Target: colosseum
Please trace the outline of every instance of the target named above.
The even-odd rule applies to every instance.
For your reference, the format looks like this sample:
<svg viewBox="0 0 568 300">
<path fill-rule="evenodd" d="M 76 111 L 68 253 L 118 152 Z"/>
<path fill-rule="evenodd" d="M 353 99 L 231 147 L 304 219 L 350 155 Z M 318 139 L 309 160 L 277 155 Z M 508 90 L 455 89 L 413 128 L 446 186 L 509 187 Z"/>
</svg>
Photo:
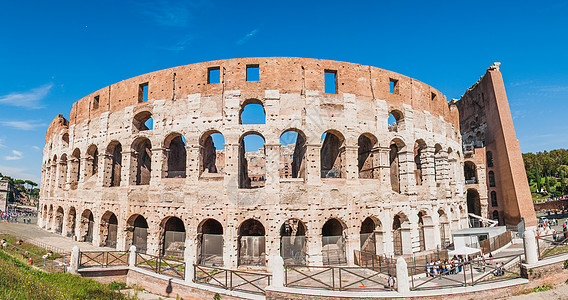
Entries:
<svg viewBox="0 0 568 300">
<path fill-rule="evenodd" d="M 200 264 L 230 267 L 267 265 L 269 255 L 281 255 L 287 263 L 315 265 L 340 264 L 354 265 L 354 251 L 363 250 L 389 256 L 432 251 L 451 242 L 450 232 L 470 226 L 468 212 L 486 217 L 490 215 L 484 160 L 475 161 L 474 174 L 464 179 L 468 159 L 463 149 L 480 156 L 463 145 L 460 129 L 460 103 L 450 102 L 435 88 L 403 75 L 371 66 L 318 59 L 276 57 L 229 59 L 187 65 L 149 73 L 108 86 L 73 103 L 69 119 L 58 115 L 49 126 L 43 156 L 39 226 L 77 240 L 124 250 L 135 244 L 139 250 L 150 254 L 185 257 Z M 502 211 L 510 207 L 501 205 L 502 223 L 516 224 L 525 213 Z M 470 196 L 470 189 L 477 189 L 477 197 Z M 473 145 L 477 151 L 486 145 Z M 498 67 L 487 71 L 499 73 Z"/>
</svg>

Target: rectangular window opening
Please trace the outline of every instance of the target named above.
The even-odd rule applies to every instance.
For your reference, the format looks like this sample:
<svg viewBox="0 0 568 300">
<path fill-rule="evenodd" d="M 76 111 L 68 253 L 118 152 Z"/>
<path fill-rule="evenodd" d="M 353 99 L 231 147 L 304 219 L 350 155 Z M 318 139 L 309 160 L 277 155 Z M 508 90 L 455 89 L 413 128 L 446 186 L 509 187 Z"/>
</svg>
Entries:
<svg viewBox="0 0 568 300">
<path fill-rule="evenodd" d="M 246 81 L 259 81 L 259 65 L 257 64 L 253 64 L 255 65 L 247 65 L 246 68 Z"/>
<path fill-rule="evenodd" d="M 140 103 L 149 101 L 148 100 L 148 86 L 149 86 L 148 82 L 146 82 L 139 85 L 139 89 L 138 102 Z"/>
<path fill-rule="evenodd" d="M 100 99 L 98 95 L 94 97 L 93 104 L 93 109 L 95 109 L 95 110 L 99 108 L 99 99 Z"/>
<path fill-rule="evenodd" d="M 324 71 L 325 75 L 324 81 L 325 87 L 325 93 L 332 94 L 337 94 L 337 71 L 335 70 L 326 70 Z"/>
<path fill-rule="evenodd" d="M 398 80 L 390 78 L 389 81 L 389 83 L 390 93 L 394 94 L 398 94 Z"/>
<path fill-rule="evenodd" d="M 208 84 L 213 84 L 220 83 L 220 67 L 218 66 L 216 67 L 212 67 L 208 68 L 208 72 L 207 81 Z"/>
<path fill-rule="evenodd" d="M 435 101 L 436 97 L 436 94 L 435 93 L 431 93 L 431 100 L 434 101 Z"/>
</svg>

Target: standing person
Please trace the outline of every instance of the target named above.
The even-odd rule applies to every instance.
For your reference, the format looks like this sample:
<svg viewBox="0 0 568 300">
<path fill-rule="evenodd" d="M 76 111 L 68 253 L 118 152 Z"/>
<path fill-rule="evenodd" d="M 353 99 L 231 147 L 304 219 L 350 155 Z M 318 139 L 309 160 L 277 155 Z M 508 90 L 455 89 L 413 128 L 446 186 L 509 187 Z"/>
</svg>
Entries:
<svg viewBox="0 0 568 300">
<path fill-rule="evenodd" d="M 489 254 L 489 265 L 493 265 L 493 257 L 491 251 Z"/>
<path fill-rule="evenodd" d="M 394 289 L 394 279 L 389 273 L 388 281 L 388 285 L 390 289 Z"/>
</svg>

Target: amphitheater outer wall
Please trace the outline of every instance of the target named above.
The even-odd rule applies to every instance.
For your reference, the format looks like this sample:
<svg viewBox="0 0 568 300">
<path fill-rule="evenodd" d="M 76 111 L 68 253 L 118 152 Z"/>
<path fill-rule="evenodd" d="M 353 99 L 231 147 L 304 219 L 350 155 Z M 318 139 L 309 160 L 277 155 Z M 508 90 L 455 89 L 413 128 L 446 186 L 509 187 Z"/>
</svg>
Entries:
<svg viewBox="0 0 568 300">
<path fill-rule="evenodd" d="M 148 252 L 158 254 L 167 217 L 183 220 L 185 232 L 185 256 L 198 258 L 199 226 L 207 219 L 216 219 L 223 227 L 223 262 L 226 267 L 237 267 L 240 224 L 249 219 L 259 220 L 265 228 L 266 257 L 280 253 L 280 228 L 288 219 L 297 219 L 305 224 L 307 264 L 322 265 L 322 226 L 333 217 L 342 223 L 347 264 L 354 264 L 353 251 L 360 248 L 361 223 L 369 216 L 375 221 L 374 231 L 382 238 L 377 244 L 377 254 L 393 255 L 393 220 L 396 214 L 405 220 L 403 239 L 404 254 L 435 249 L 442 239 L 440 228 L 444 222 L 447 232 L 467 227 L 467 206 L 464 199 L 463 160 L 457 108 L 447 104 L 446 97 L 430 86 L 397 73 L 363 65 L 325 60 L 298 58 L 243 58 L 199 63 L 154 72 L 119 82 L 95 92 L 74 103 L 69 120 L 59 116 L 52 122 L 47 132 L 43 160 L 39 226 L 53 231 L 61 224 L 59 232 L 81 238 L 85 229 L 80 219 L 85 209 L 92 211 L 94 223 L 93 244 L 101 244 L 105 232 L 103 216 L 112 211 L 118 219 L 116 249 L 129 248 L 131 225 L 127 222 L 135 214 L 143 215 L 148 225 Z M 256 189 L 239 189 L 239 144 L 242 136 L 252 131 L 265 139 L 266 167 L 265 187 Z M 303 178 L 279 178 L 280 135 L 288 129 L 300 131 L 305 137 L 305 173 Z M 343 178 L 321 178 L 320 161 L 321 135 L 330 130 L 344 138 L 342 167 L 345 171 Z M 225 142 L 225 159 L 224 174 L 217 176 L 201 176 L 200 140 L 210 132 L 222 132 Z M 186 143 L 186 178 L 166 178 L 167 137 L 173 133 L 184 135 Z M 358 161 L 358 139 L 363 134 L 374 136 L 377 176 L 373 179 L 359 178 Z M 142 138 L 151 142 L 151 170 L 148 184 L 136 185 L 135 147 Z M 252 99 L 263 106 L 266 118 L 265 124 L 244 125 L 239 123 L 241 108 Z M 108 186 L 113 161 L 107 149 L 118 142 L 121 146 L 120 186 Z M 399 193 L 392 190 L 389 154 L 390 146 L 397 143 Z M 149 112 L 153 120 L 153 130 L 139 131 L 133 124 L 134 117 L 142 112 Z M 327 69 L 336 71 L 336 94 L 324 93 L 324 73 Z M 422 145 L 421 185 L 415 179 L 414 145 L 418 142 Z M 94 159 L 86 155 L 94 145 L 98 151 L 98 172 L 91 176 L 87 167 Z M 246 81 L 246 65 L 259 65 L 259 81 Z M 207 72 L 210 67 L 220 67 L 220 83 L 207 84 Z M 401 111 L 403 118 L 395 130 L 389 129 L 389 112 Z M 148 83 L 148 102 L 139 102 L 139 85 Z M 396 80 L 396 93 L 390 93 L 389 83 Z"/>
</svg>

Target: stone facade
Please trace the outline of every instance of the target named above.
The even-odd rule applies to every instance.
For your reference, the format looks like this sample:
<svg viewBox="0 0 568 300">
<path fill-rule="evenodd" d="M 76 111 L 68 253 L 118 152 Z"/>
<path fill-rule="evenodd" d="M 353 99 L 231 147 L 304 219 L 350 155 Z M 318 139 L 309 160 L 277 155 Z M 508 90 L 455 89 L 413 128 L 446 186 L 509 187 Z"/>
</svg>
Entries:
<svg viewBox="0 0 568 300">
<path fill-rule="evenodd" d="M 200 63 L 158 71 L 122 81 L 88 95 L 73 104 L 69 120 L 60 115 L 51 123 L 46 136 L 42 174 L 39 226 L 81 240 L 126 250 L 132 243 L 152 254 L 192 256 L 194 261 L 232 267 L 265 264 L 272 253 L 314 265 L 330 263 L 354 264 L 354 251 L 368 244 L 369 235 L 373 235 L 373 249 L 377 254 L 398 255 L 433 250 L 448 233 L 468 226 L 463 169 L 463 159 L 458 110 L 436 89 L 406 76 L 374 67 L 334 61 L 299 58 L 243 58 Z M 264 165 L 261 170 L 251 171 L 250 152 L 244 153 L 243 138 L 249 134 L 261 135 L 265 147 L 260 150 Z M 265 124 L 241 124 L 241 113 L 248 104 L 261 104 L 265 112 Z M 293 150 L 280 144 L 280 136 L 289 131 L 298 132 Z M 259 81 L 246 81 L 246 68 L 251 65 L 259 67 Z M 219 133 L 224 136 L 224 150 L 214 149 L 210 134 Z M 335 76 L 335 89 L 326 93 L 325 77 L 329 72 Z M 252 184 L 251 177 L 264 173 L 262 186 Z M 389 123 L 389 114 L 397 121 Z M 281 172 L 287 166 L 293 171 Z M 154 126 L 145 126 L 150 119 Z"/>
</svg>

